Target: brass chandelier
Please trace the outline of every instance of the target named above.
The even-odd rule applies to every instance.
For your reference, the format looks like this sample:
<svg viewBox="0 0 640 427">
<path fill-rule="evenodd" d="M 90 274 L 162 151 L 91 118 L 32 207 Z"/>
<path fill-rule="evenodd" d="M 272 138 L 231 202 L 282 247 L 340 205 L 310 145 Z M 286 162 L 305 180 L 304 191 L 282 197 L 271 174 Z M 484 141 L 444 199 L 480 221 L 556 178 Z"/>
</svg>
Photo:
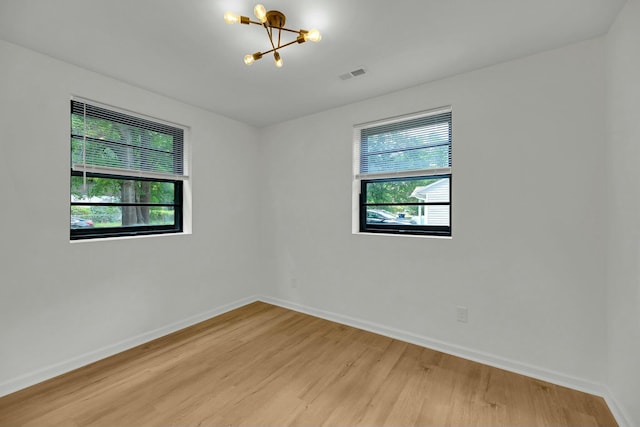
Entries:
<svg viewBox="0 0 640 427">
<path fill-rule="evenodd" d="M 283 63 L 279 50 L 285 47 L 296 43 L 300 44 L 308 41 L 317 42 L 321 40 L 321 35 L 317 29 L 305 30 L 292 30 L 284 27 L 286 21 L 286 17 L 282 12 L 273 10 L 267 11 L 262 4 L 257 4 L 254 8 L 254 14 L 258 20 L 258 22 L 252 20 L 248 17 L 235 14 L 231 12 L 226 12 L 223 19 L 230 24 L 239 23 L 248 25 L 253 24 L 263 26 L 267 32 L 272 49 L 262 52 L 257 52 L 253 54 L 249 54 L 244 57 L 245 64 L 250 65 L 261 58 L 266 54 L 273 53 L 276 67 L 282 67 Z M 282 31 L 296 34 L 296 39 L 290 42 L 282 43 Z"/>
</svg>

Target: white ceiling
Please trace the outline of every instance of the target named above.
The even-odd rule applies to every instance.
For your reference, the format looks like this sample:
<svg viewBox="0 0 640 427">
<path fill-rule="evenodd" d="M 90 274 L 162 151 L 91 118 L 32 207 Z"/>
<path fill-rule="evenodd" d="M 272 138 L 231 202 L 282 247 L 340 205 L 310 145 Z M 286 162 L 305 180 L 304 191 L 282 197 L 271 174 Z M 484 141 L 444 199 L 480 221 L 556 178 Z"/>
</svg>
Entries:
<svg viewBox="0 0 640 427">
<path fill-rule="evenodd" d="M 278 70 L 268 56 L 250 66 L 243 65 L 243 55 L 270 48 L 265 31 L 258 26 L 228 25 L 221 18 L 227 9 L 251 17 L 255 1 L 243 0 L 0 0 L 0 38 L 129 83 L 255 126 L 264 126 L 394 91 L 604 34 L 626 0 L 262 0 L 266 8 L 285 12 L 289 28 L 319 29 L 323 37 L 321 42 L 290 46 L 281 51 L 285 66 Z M 362 67 L 368 72 L 363 76 L 342 81 L 338 76 Z"/>
</svg>

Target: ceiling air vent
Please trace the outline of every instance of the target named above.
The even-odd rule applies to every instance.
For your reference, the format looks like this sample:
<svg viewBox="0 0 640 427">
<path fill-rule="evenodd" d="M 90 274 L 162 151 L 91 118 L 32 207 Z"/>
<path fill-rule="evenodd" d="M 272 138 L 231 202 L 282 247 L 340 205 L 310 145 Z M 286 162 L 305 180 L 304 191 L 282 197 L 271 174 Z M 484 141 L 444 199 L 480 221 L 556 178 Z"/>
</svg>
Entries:
<svg viewBox="0 0 640 427">
<path fill-rule="evenodd" d="M 347 80 L 353 77 L 358 77 L 363 75 L 367 73 L 366 72 L 363 68 L 359 68 L 359 69 L 354 70 L 339 76 L 341 80 Z"/>
</svg>

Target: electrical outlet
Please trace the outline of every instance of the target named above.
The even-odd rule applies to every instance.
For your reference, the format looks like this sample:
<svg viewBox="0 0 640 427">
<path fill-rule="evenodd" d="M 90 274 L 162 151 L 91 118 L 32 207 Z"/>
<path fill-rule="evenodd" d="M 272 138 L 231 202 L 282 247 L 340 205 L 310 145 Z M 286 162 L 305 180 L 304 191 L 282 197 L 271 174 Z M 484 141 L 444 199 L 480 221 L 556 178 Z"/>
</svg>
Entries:
<svg viewBox="0 0 640 427">
<path fill-rule="evenodd" d="M 457 306 L 456 309 L 456 320 L 459 322 L 464 323 L 468 323 L 468 308 L 463 306 Z"/>
<path fill-rule="evenodd" d="M 297 280 L 296 278 L 292 278 L 291 281 L 291 288 L 296 289 L 298 286 Z"/>
</svg>

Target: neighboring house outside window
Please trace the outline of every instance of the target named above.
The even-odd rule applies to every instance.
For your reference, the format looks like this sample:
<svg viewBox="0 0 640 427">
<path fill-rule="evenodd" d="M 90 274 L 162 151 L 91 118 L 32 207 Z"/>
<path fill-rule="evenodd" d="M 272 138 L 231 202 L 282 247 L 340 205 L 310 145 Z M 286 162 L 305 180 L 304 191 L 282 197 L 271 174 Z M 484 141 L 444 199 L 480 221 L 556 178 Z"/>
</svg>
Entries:
<svg viewBox="0 0 640 427">
<path fill-rule="evenodd" d="M 451 173 L 452 119 L 451 108 L 447 108 L 356 126 L 354 134 L 354 201 L 353 216 L 354 232 L 451 236 Z"/>
<path fill-rule="evenodd" d="M 187 179 L 184 157 L 184 128 L 139 115 L 123 112 L 88 101 L 73 99 L 71 103 L 71 136 L 70 239 L 82 239 L 183 232 L 183 182 Z"/>
</svg>

